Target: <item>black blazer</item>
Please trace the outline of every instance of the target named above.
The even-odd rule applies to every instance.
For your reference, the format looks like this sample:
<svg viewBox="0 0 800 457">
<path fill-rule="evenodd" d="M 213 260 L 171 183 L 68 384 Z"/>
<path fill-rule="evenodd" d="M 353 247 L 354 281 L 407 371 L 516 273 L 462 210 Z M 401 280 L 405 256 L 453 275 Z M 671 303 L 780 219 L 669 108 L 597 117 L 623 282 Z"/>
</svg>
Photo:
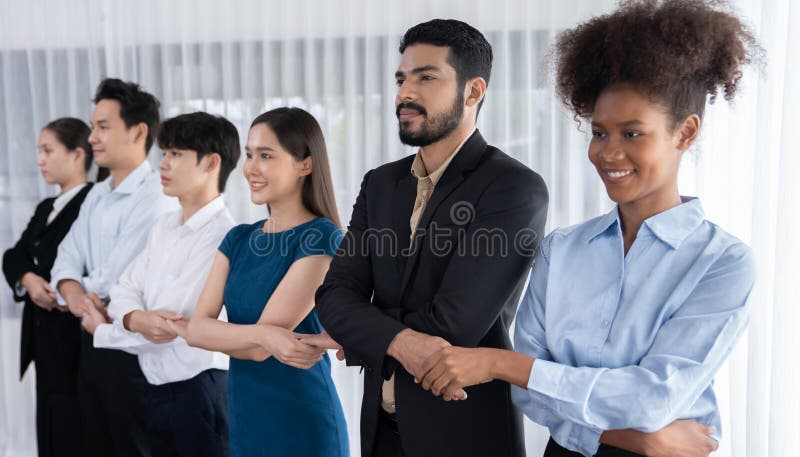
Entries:
<svg viewBox="0 0 800 457">
<path fill-rule="evenodd" d="M 420 220 L 413 245 L 409 250 L 410 220 L 418 183 L 410 173 L 413 155 L 367 172 L 354 207 L 348 231 L 316 297 L 316 307 L 323 326 L 345 350 L 348 365 L 361 365 L 365 372 L 361 422 L 362 456 L 372 455 L 383 380 L 395 372 L 396 405 L 401 439 L 407 456 L 525 456 L 521 416 L 511 402 L 510 385 L 496 381 L 469 388 L 467 401 L 446 402 L 421 389 L 397 361 L 385 354 L 394 335 L 406 328 L 441 337 L 456 346 L 475 347 L 512 348 L 508 332 L 546 219 L 548 196 L 545 184 L 538 174 L 486 142 L 477 130 L 467 141 L 442 175 Z"/>
<path fill-rule="evenodd" d="M 72 345 L 80 335 L 79 321 L 70 314 L 57 311 L 48 312 L 35 305 L 28 295 L 18 297 L 14 286 L 24 273 L 32 272 L 49 281 L 51 269 L 55 260 L 58 247 L 78 215 L 81 205 L 93 184 L 88 182 L 66 205 L 48 226 L 47 219 L 56 198 L 47 198 L 40 203 L 18 242 L 3 255 L 3 274 L 14 292 L 15 301 L 25 301 L 23 313 L 21 339 L 20 377 L 22 377 L 31 361 L 36 359 L 35 340 L 49 348 L 60 348 L 58 352 L 69 349 L 63 345 Z M 48 354 L 44 348 L 38 354 Z"/>
</svg>

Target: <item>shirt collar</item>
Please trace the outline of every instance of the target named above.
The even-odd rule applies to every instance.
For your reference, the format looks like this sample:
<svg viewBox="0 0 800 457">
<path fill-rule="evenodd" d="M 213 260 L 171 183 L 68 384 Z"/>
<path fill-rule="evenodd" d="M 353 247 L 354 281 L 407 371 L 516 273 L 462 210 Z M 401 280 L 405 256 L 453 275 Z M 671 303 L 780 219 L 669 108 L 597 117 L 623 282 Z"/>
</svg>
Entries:
<svg viewBox="0 0 800 457">
<path fill-rule="evenodd" d="M 154 170 L 147 159 L 138 166 L 111 191 L 114 192 L 126 194 L 133 194 L 147 176 L 149 174 Z M 111 185 L 111 181 L 109 181 L 109 185 Z"/>
<path fill-rule="evenodd" d="M 183 225 L 193 231 L 196 231 L 201 228 L 214 218 L 219 212 L 225 208 L 225 203 L 223 198 L 221 195 L 206 204 L 202 207 L 184 223 L 181 222 L 183 217 L 183 211 L 177 211 L 172 219 L 172 224 L 175 226 Z"/>
<path fill-rule="evenodd" d="M 700 226 L 704 219 L 704 213 L 701 205 L 699 199 L 692 197 L 681 197 L 682 203 L 665 211 L 650 217 L 644 221 L 644 225 L 657 237 L 676 250 L 686 238 L 695 230 Z"/>
<path fill-rule="evenodd" d="M 60 195 L 54 200 L 53 205 L 53 211 L 57 212 L 64 208 L 72 199 L 82 189 L 87 185 L 84 183 L 74 187 L 68 191 Z"/>
<path fill-rule="evenodd" d="M 615 225 L 621 227 L 619 219 L 618 207 L 615 206 L 612 210 L 597 219 L 590 229 L 587 231 L 586 242 L 590 242 L 595 238 L 604 233 L 611 227 Z"/>
<path fill-rule="evenodd" d="M 674 207 L 650 217 L 644 221 L 643 226 L 647 228 L 652 234 L 676 250 L 680 245 L 704 220 L 704 213 L 699 200 L 695 197 L 685 197 L 681 196 L 682 203 Z M 605 232 L 612 226 L 622 227 L 617 206 L 605 215 L 599 218 L 587 233 L 586 241 L 589 242 Z"/>
<path fill-rule="evenodd" d="M 420 151 L 418 150 L 412 163 L 411 170 L 411 174 L 418 179 L 430 178 L 434 188 L 456 155 L 462 148 L 467 141 L 471 138 L 475 130 L 474 128 L 472 132 L 465 138 L 448 157 L 442 165 L 432 172 L 427 171 L 421 157 Z"/>
</svg>

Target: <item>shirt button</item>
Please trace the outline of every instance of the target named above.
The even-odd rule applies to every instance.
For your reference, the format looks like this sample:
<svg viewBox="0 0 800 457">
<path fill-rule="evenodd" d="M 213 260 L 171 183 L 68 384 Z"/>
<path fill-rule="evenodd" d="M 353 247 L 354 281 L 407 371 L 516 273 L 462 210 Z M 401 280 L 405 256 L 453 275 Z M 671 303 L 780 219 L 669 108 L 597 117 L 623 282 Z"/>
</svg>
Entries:
<svg viewBox="0 0 800 457">
<path fill-rule="evenodd" d="M 607 328 L 609 325 L 610 324 L 608 320 L 604 320 L 603 322 L 602 320 L 601 326 L 602 324 L 602 328 Z"/>
</svg>

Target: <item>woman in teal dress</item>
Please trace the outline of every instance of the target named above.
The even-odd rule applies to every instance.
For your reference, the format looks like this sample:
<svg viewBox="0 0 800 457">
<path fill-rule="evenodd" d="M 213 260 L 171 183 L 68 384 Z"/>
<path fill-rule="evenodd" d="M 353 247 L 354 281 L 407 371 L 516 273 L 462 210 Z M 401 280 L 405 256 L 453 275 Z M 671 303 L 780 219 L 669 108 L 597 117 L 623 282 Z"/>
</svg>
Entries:
<svg viewBox="0 0 800 457">
<path fill-rule="evenodd" d="M 252 203 L 268 206 L 270 217 L 255 223 L 236 226 L 227 235 L 220 246 L 196 310 L 188 324 L 180 321 L 170 322 L 176 331 L 184 334 L 190 345 L 226 353 L 231 356 L 228 384 L 230 446 L 233 456 L 345 457 L 349 455 L 347 429 L 340 401 L 331 377 L 330 361 L 326 353 L 301 341 L 303 334 L 317 334 L 323 331 L 314 308 L 314 292 L 322 281 L 342 237 L 334 199 L 326 150 L 321 129 L 312 115 L 298 108 L 279 108 L 260 115 L 252 124 L 248 135 L 244 173 L 250 187 Z M 229 321 L 218 319 L 224 303 Z"/>
</svg>

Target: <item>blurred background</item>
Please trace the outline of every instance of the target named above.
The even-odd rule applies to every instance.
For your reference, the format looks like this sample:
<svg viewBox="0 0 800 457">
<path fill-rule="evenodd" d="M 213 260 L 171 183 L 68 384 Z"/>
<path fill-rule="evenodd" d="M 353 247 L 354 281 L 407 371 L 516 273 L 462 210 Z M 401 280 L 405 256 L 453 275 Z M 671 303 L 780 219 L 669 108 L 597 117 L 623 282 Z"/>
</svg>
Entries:
<svg viewBox="0 0 800 457">
<path fill-rule="evenodd" d="M 161 100 L 163 118 L 198 110 L 224 115 L 236 125 L 244 142 L 251 119 L 270 108 L 289 105 L 305 108 L 318 119 L 327 138 L 338 207 L 346 222 L 365 171 L 414 152 L 399 142 L 394 107 L 394 72 L 399 61 L 398 42 L 407 28 L 435 17 L 464 20 L 482 31 L 494 47 L 494 68 L 478 127 L 488 141 L 537 171 L 547 182 L 551 197 L 547 231 L 596 216 L 612 208 L 599 179 L 587 159 L 588 127 L 581 130 L 555 98 L 547 61 L 549 47 L 558 32 L 594 15 L 612 10 L 616 2 L 604 0 L 420 0 L 392 1 L 344 0 L 242 0 L 225 2 L 208 0 L 137 1 L 91 0 L 0 0 L 0 249 L 5 250 L 17 240 L 38 202 L 58 190 L 44 182 L 36 165 L 38 131 L 50 120 L 67 115 L 89 120 L 94 90 L 104 76 L 137 82 Z M 800 136 L 791 133 L 800 123 L 800 51 L 795 43 L 800 42 L 800 0 L 739 0 L 732 3 L 753 29 L 767 52 L 767 70 L 749 69 L 734 106 L 721 101 L 707 111 L 700 142 L 684 159 L 680 179 L 680 193 L 701 197 L 707 218 L 754 247 L 760 276 L 754 293 L 750 328 L 714 382 L 725 423 L 719 457 L 800 456 L 800 310 L 800 178 Z M 18 380 L 21 303 L 15 303 L 6 282 L 0 283 L 0 457 L 35 457 L 34 369 Z M 361 378 L 357 369 L 335 364 L 334 377 L 346 412 L 354 457 L 358 455 Z M 253 206 L 240 168 L 231 175 L 225 198 L 237 222 L 255 221 L 266 216 L 266 208 Z M 548 431 L 526 420 L 528 456 L 542 455 Z M 149 156 L 154 165 L 162 156 L 155 146 Z"/>
</svg>

